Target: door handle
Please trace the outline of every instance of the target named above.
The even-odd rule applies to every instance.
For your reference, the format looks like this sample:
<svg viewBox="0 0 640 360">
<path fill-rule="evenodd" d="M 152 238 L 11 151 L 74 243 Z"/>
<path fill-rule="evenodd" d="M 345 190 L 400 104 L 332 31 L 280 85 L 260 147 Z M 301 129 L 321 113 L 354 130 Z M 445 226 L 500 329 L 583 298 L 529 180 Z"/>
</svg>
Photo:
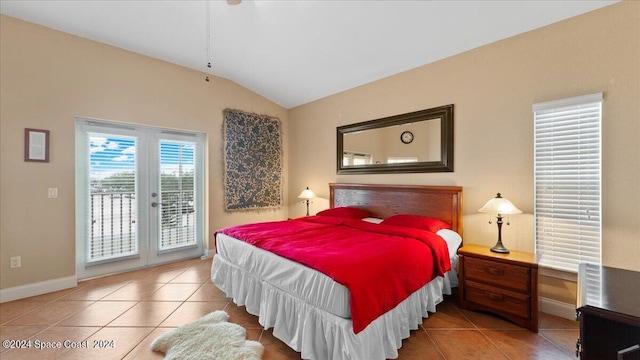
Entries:
<svg viewBox="0 0 640 360">
<path fill-rule="evenodd" d="M 157 207 L 159 205 L 163 205 L 162 203 L 154 202 L 152 202 L 151 205 L 153 207 Z"/>
</svg>

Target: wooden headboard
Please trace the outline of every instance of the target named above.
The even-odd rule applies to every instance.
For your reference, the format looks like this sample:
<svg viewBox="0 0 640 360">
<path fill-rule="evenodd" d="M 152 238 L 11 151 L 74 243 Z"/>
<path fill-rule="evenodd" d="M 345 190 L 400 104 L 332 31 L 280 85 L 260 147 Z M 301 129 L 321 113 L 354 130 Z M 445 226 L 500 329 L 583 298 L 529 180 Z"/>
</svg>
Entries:
<svg viewBox="0 0 640 360">
<path fill-rule="evenodd" d="M 440 219 L 450 224 L 453 230 L 457 232 L 462 236 L 462 186 L 433 186 L 411 185 L 345 184 L 330 183 L 330 207 L 349 206 L 368 210 L 373 217 L 384 218 L 397 214 L 406 214 L 426 216 Z"/>
</svg>

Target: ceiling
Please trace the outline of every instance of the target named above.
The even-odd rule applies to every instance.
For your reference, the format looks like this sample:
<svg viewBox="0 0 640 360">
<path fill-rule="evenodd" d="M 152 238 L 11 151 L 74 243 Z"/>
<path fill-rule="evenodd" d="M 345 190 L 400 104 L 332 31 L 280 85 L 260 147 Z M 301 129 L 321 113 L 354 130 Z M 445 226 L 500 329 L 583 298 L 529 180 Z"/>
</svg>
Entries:
<svg viewBox="0 0 640 360">
<path fill-rule="evenodd" d="M 290 108 L 448 57 L 499 40 L 612 4 L 618 1 L 574 0 L 534 1 L 459 1 L 345 0 L 305 1 L 243 0 L 239 5 L 230 5 L 225 1 L 132 1 L 74 0 L 68 1 L 0 0 L 0 13 L 7 15 L 228 79 L 285 107 Z"/>
</svg>

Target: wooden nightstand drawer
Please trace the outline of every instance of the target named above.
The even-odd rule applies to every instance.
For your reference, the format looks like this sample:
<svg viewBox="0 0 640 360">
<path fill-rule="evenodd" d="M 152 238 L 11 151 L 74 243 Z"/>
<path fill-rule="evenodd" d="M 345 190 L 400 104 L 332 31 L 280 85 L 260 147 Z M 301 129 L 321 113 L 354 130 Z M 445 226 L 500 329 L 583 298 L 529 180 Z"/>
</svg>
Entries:
<svg viewBox="0 0 640 360">
<path fill-rule="evenodd" d="M 486 307 L 495 310 L 524 318 L 528 317 L 530 313 L 530 297 L 527 295 L 498 288 L 470 281 L 465 281 L 465 296 L 466 300 Z"/>
<path fill-rule="evenodd" d="M 491 261 L 470 257 L 465 258 L 465 279 L 474 280 L 484 283 L 512 289 L 518 291 L 528 293 L 530 290 L 530 269 L 527 267 L 519 266 Z"/>
<path fill-rule="evenodd" d="M 459 261 L 458 265 L 459 283 L 459 294 L 460 304 L 463 309 L 487 311 L 500 315 L 519 325 L 536 332 L 538 331 L 538 271 L 537 256 L 531 253 L 512 251 L 507 254 L 492 252 L 489 247 L 472 244 L 468 244 L 458 249 Z"/>
</svg>

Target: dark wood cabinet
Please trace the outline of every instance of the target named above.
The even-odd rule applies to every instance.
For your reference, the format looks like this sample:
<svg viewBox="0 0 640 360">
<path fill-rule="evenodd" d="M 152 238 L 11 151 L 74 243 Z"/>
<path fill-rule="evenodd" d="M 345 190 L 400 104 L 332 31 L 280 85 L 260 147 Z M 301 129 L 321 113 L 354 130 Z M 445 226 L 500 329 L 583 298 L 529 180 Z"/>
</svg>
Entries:
<svg viewBox="0 0 640 360">
<path fill-rule="evenodd" d="M 578 276 L 577 312 L 580 323 L 580 337 L 577 343 L 577 353 L 581 360 L 640 360 L 640 272 L 619 269 L 589 264 L 580 264 Z"/>
<path fill-rule="evenodd" d="M 513 322 L 534 332 L 538 332 L 538 278 L 537 274 L 538 266 L 535 255 L 530 253 L 513 251 L 508 254 L 503 254 L 491 252 L 489 247 L 470 244 L 459 249 L 459 292 L 460 306 L 465 309 L 488 311 L 499 315 Z"/>
</svg>

